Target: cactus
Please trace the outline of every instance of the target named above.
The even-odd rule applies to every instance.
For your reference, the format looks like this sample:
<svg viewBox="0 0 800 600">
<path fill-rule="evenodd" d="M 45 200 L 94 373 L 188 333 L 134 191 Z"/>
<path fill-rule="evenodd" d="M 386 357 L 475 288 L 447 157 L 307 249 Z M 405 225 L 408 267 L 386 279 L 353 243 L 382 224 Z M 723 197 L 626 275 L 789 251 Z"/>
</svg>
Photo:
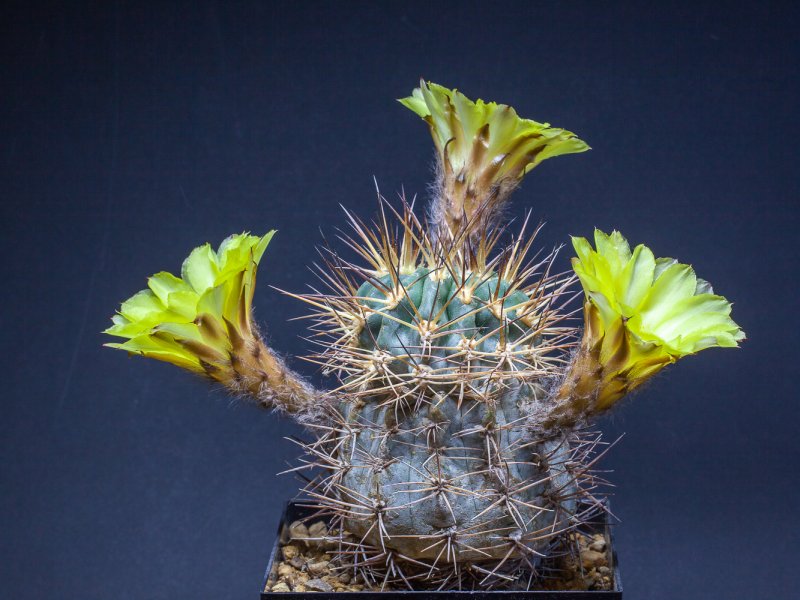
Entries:
<svg viewBox="0 0 800 600">
<path fill-rule="evenodd" d="M 108 333 L 128 340 L 111 346 L 172 363 L 205 376 L 266 407 L 289 413 L 303 423 L 313 439 L 301 443 L 305 456 L 295 470 L 313 472 L 303 494 L 338 530 L 334 564 L 355 569 L 376 586 L 398 583 L 412 589 L 524 588 L 535 584 L 543 558 L 570 550 L 571 535 L 605 510 L 602 483 L 594 468 L 605 443 L 591 422 L 668 364 L 704 348 L 737 346 L 745 335 L 730 317 L 731 306 L 688 266 L 671 259 L 657 259 L 643 244 L 631 250 L 622 234 L 595 232 L 595 248 L 584 238 L 574 238 L 573 274 L 555 272 L 556 251 L 530 257 L 537 231 L 526 221 L 515 236 L 500 221 L 503 206 L 524 175 L 546 158 L 585 151 L 589 147 L 572 133 L 519 117 L 509 106 L 468 100 L 462 93 L 424 82 L 402 103 L 429 123 L 438 153 L 438 176 L 428 220 L 421 219 L 404 199 L 397 208 L 381 198 L 378 219 L 369 225 L 347 212 L 352 232 L 341 237 L 356 258 L 346 259 L 335 249 L 325 248 L 318 270 L 325 292 L 288 293 L 311 307 L 312 339 L 319 349 L 306 358 L 337 382 L 330 390 L 317 390 L 289 368 L 264 341 L 250 318 L 257 265 L 273 234 L 230 236 L 215 253 L 208 245 L 195 249 L 185 263 L 180 278 L 162 272 L 150 278 L 149 288 L 124 302 Z M 583 332 L 571 323 L 576 278 L 585 293 Z"/>
</svg>

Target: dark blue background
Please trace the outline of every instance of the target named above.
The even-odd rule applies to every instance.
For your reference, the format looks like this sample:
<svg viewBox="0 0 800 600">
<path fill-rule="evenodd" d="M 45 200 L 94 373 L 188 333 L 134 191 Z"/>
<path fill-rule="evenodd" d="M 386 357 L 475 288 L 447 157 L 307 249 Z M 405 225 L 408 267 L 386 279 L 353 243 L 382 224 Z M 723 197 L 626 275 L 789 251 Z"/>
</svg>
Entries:
<svg viewBox="0 0 800 600">
<path fill-rule="evenodd" d="M 5 598 L 256 598 L 281 505 L 297 487 L 292 478 L 275 476 L 296 453 L 283 436 L 300 432 L 294 424 L 230 400 L 168 365 L 136 359 L 100 347 L 110 314 L 156 270 L 177 270 L 188 249 L 238 231 L 280 229 L 264 260 L 255 305 L 275 347 L 293 356 L 303 353 L 301 306 L 267 287 L 303 290 L 321 227 L 329 236 L 344 221 L 339 202 L 366 218 L 376 209 L 372 175 L 389 197 L 401 189 L 425 195 L 433 153 L 425 125 L 393 100 L 414 88 L 420 76 L 516 106 L 521 114 L 576 130 L 595 150 L 544 163 L 517 194 L 513 215 L 529 207 L 548 222 L 541 239 L 546 247 L 599 227 L 618 228 L 634 242 L 645 241 L 660 255 L 679 256 L 735 302 L 734 315 L 750 336 L 740 351 L 708 351 L 671 369 L 602 423 L 610 438 L 629 432 L 605 463 L 614 473 L 618 548 L 627 596 L 634 598 L 787 598 L 797 593 L 800 528 L 798 513 L 798 205 L 798 13 L 787 3 L 536 3 L 333 3 L 125 2 L 44 6 L 25 2 L 0 8 L 0 167 L 3 382 L 0 427 L 0 590 Z M 313 369 L 296 360 L 292 364 L 315 377 Z"/>
</svg>

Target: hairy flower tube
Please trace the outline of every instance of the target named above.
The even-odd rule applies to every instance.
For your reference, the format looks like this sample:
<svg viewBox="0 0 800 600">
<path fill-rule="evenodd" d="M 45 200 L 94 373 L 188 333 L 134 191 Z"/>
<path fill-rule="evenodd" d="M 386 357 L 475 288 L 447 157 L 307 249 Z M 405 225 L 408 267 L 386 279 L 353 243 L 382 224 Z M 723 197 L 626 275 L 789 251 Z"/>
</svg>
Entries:
<svg viewBox="0 0 800 600">
<path fill-rule="evenodd" d="M 222 383 L 234 391 L 254 395 L 263 406 L 280 408 L 289 412 L 300 412 L 316 392 L 307 383 L 292 373 L 278 356 L 265 345 L 252 321 L 252 301 L 258 264 L 275 231 L 271 231 L 262 237 L 245 234 L 232 235 L 223 241 L 216 253 L 208 243 L 194 249 L 182 265 L 180 278 L 166 272 L 157 273 L 148 279 L 148 288 L 139 292 L 123 303 L 105 333 L 128 339 L 122 343 L 110 343 L 106 346 L 174 364 Z"/>
</svg>

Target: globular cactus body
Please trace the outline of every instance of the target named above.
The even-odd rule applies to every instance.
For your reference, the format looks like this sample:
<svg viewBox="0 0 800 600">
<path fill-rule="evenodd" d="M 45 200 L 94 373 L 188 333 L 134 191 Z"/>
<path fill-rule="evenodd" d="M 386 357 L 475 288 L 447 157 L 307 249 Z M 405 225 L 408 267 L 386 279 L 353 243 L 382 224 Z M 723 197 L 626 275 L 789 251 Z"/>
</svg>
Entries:
<svg viewBox="0 0 800 600">
<path fill-rule="evenodd" d="M 518 569 L 520 562 L 531 567 L 565 539 L 565 533 L 583 524 L 600 503 L 592 495 L 592 476 L 585 461 L 592 448 L 571 429 L 540 431 L 530 419 L 546 401 L 564 350 L 572 345 L 575 329 L 564 324 L 558 301 L 572 278 L 550 274 L 554 253 L 535 261 L 525 257 L 532 241 L 523 232 L 503 248 L 496 248 L 497 238 L 477 237 L 474 246 L 439 236 L 434 239 L 408 206 L 388 219 L 385 204 L 381 223 L 370 228 L 351 218 L 356 237 L 347 241 L 371 268 L 360 267 L 332 253 L 320 270 L 331 291 L 297 296 L 315 307 L 316 333 L 327 336 L 314 360 L 341 379 L 329 421 L 319 439 L 305 446 L 312 465 L 324 471 L 305 488 L 317 505 L 357 539 L 360 553 L 391 559 L 391 570 L 403 568 L 407 577 L 416 570 L 437 581 L 460 581 L 465 571 L 479 581 Z"/>
<path fill-rule="evenodd" d="M 345 527 L 374 546 L 387 546 L 414 559 L 435 559 L 449 553 L 460 561 L 502 558 L 516 542 L 538 550 L 550 540 L 543 531 L 565 531 L 576 512 L 577 485 L 570 470 L 569 442 L 563 435 L 541 440 L 531 437 L 526 411 L 531 404 L 544 402 L 546 391 L 537 380 L 523 381 L 506 373 L 511 368 L 530 373 L 529 356 L 537 354 L 538 332 L 525 324 L 524 312 L 532 304 L 529 295 L 495 275 L 483 279 L 471 273 L 462 284 L 444 270 L 419 269 L 400 277 L 401 298 L 395 298 L 392 278 L 388 275 L 359 287 L 357 301 L 368 316 L 354 346 L 367 358 L 364 371 L 349 375 L 357 393 L 341 406 L 345 439 L 339 451 L 342 458 L 338 496 L 355 507 L 345 511 Z"/>
</svg>

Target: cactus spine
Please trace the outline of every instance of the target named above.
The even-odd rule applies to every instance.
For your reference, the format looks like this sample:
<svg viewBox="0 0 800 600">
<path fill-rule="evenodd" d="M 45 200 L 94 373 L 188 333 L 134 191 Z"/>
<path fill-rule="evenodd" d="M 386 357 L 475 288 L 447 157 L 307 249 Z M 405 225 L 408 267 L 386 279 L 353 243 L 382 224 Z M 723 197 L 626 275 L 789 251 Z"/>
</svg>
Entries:
<svg viewBox="0 0 800 600">
<path fill-rule="evenodd" d="M 735 346 L 745 336 L 730 318 L 730 304 L 687 266 L 670 259 L 656 259 L 644 245 L 631 250 L 620 233 L 595 234 L 596 250 L 583 238 L 575 238 L 574 276 L 554 271 L 555 253 L 530 256 L 538 227 L 531 232 L 528 219 L 516 236 L 497 225 L 502 207 L 523 176 L 545 158 L 589 149 L 572 133 L 518 117 L 510 106 L 470 101 L 458 92 L 425 82 L 401 102 L 429 123 L 438 153 L 439 176 L 428 222 L 420 219 L 404 200 L 397 209 L 381 198 L 379 218 L 369 225 L 347 213 L 353 233 L 341 239 L 357 257 L 351 260 L 326 247 L 318 271 L 326 290 L 292 295 L 311 306 L 311 328 L 318 351 L 307 358 L 338 382 L 332 390 L 318 391 L 284 365 L 251 324 L 250 307 L 256 269 L 271 236 L 231 236 L 216 253 L 207 246 L 196 249 L 183 266 L 181 279 L 162 272 L 149 280 L 149 289 L 124 302 L 108 333 L 128 339 L 114 347 L 173 363 L 209 377 L 268 406 L 294 414 L 314 436 L 301 444 L 306 456 L 296 470 L 314 472 L 304 493 L 339 530 L 335 564 L 358 571 L 374 585 L 401 584 L 413 589 L 515 588 L 533 585 L 543 557 L 570 550 L 570 532 L 585 525 L 603 508 L 602 481 L 593 470 L 601 437 L 586 430 L 594 418 L 667 364 L 709 346 Z M 583 333 L 571 325 L 568 305 L 576 275 L 586 292 Z"/>
</svg>

